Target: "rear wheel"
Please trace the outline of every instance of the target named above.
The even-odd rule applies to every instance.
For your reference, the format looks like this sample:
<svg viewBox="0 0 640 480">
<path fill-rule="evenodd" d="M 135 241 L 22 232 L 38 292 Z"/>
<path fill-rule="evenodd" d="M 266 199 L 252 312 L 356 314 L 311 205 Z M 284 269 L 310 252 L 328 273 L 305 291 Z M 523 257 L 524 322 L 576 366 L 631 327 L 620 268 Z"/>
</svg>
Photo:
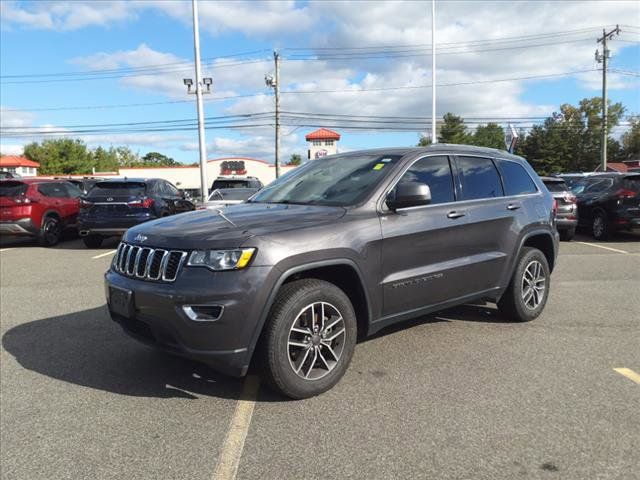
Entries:
<svg viewBox="0 0 640 480">
<path fill-rule="evenodd" d="M 100 235 L 96 235 L 92 234 L 93 235 L 88 235 L 83 237 L 83 241 L 86 247 L 91 248 L 98 248 L 101 246 L 104 239 L 105 238 Z"/>
<path fill-rule="evenodd" d="M 595 240 L 608 240 L 611 234 L 611 231 L 606 213 L 603 211 L 597 211 L 593 213 L 592 224 L 592 234 Z"/>
<path fill-rule="evenodd" d="M 573 228 L 569 229 L 563 230 L 559 232 L 560 236 L 561 241 L 571 241 L 574 237 L 576 232 L 575 228 Z"/>
<path fill-rule="evenodd" d="M 40 230 L 38 234 L 38 243 L 42 246 L 48 247 L 55 246 L 59 242 L 62 235 L 62 227 L 58 218 L 51 216 L 44 219 Z"/>
<path fill-rule="evenodd" d="M 351 302 L 344 292 L 332 284 L 325 281 L 313 279 L 304 279 L 285 284 L 278 295 L 270 313 L 263 337 L 264 367 L 266 380 L 279 392 L 294 399 L 308 398 L 324 392 L 333 387 L 345 373 L 354 352 L 357 334 L 357 322 Z"/>
<path fill-rule="evenodd" d="M 521 322 L 531 321 L 540 315 L 546 304 L 550 286 L 550 271 L 546 257 L 540 250 L 530 247 L 523 247 L 514 273 L 510 283 L 498 304 L 500 311 L 512 321 Z"/>
</svg>

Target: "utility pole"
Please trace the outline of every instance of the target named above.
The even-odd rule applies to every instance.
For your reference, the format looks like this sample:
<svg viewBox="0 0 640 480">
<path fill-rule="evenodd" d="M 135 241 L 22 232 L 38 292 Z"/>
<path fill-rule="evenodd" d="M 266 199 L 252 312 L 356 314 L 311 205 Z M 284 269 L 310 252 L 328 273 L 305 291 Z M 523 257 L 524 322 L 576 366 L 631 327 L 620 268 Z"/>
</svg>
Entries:
<svg viewBox="0 0 640 480">
<path fill-rule="evenodd" d="M 200 53 L 199 31 L 198 10 L 198 5 L 197 0 L 192 0 L 193 23 L 194 41 L 195 67 L 196 79 L 196 94 L 198 121 L 199 149 L 200 159 L 201 194 L 203 203 L 207 201 L 208 195 L 208 188 L 206 170 L 206 144 L 204 122 L 202 88 Z M 210 82 L 208 86 L 210 89 Z"/>
<path fill-rule="evenodd" d="M 436 50 L 435 27 L 435 0 L 432 0 L 431 4 L 432 10 L 431 20 L 432 34 L 432 116 L 431 139 L 431 143 L 433 144 L 437 143 L 436 122 Z"/>
<path fill-rule="evenodd" d="M 601 151 L 601 163 L 602 171 L 606 173 L 607 165 L 607 144 L 608 132 L 607 117 L 608 113 L 607 96 L 607 61 L 610 57 L 610 52 L 607 47 L 607 40 L 612 39 L 614 35 L 618 35 L 621 31 L 617 24 L 616 28 L 607 33 L 605 29 L 603 29 L 603 36 L 596 41 L 603 44 L 603 53 L 600 55 L 597 49 L 595 53 L 595 58 L 597 62 L 603 64 L 602 73 L 602 128 Z"/>
<path fill-rule="evenodd" d="M 280 177 L 280 54 L 275 50 L 273 54 L 275 65 L 275 79 L 270 75 L 265 75 L 265 82 L 267 86 L 274 89 L 275 99 L 275 170 L 276 178 Z"/>
</svg>

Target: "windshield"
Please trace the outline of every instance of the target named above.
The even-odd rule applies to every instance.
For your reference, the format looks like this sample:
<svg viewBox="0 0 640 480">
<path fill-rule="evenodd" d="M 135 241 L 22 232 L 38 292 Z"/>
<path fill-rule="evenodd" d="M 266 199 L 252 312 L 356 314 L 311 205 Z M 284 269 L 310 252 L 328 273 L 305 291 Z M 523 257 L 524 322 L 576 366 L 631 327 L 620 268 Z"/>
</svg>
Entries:
<svg viewBox="0 0 640 480">
<path fill-rule="evenodd" d="M 94 185 L 94 187 L 89 191 L 88 196 L 92 197 L 99 196 L 140 196 L 144 194 L 146 189 L 146 184 L 141 182 L 99 182 Z"/>
<path fill-rule="evenodd" d="M 209 197 L 209 201 L 230 200 L 246 200 L 257 191 L 257 189 L 249 188 L 232 188 L 228 189 L 217 189 L 212 192 Z"/>
<path fill-rule="evenodd" d="M 564 181 L 544 181 L 544 183 L 547 188 L 550 192 L 565 192 L 567 191 L 567 187 Z"/>
<path fill-rule="evenodd" d="M 0 196 L 13 198 L 17 197 L 26 193 L 28 187 L 25 183 L 12 181 L 2 181 L 0 184 Z"/>
<path fill-rule="evenodd" d="M 604 178 L 590 177 L 588 178 L 583 178 L 573 183 L 570 188 L 573 194 L 580 194 L 597 193 L 605 191 L 613 185 L 613 178 Z"/>
<path fill-rule="evenodd" d="M 354 205 L 364 200 L 386 175 L 388 170 L 399 161 L 402 155 L 358 154 L 345 154 L 332 156 L 310 161 L 299 167 L 267 186 L 252 198 L 251 202 L 266 203 L 280 203 L 309 204 L 331 206 L 347 206 Z"/>
<path fill-rule="evenodd" d="M 212 187 L 213 190 L 222 189 L 245 188 L 249 186 L 249 180 L 240 179 L 238 180 L 214 180 Z"/>
</svg>

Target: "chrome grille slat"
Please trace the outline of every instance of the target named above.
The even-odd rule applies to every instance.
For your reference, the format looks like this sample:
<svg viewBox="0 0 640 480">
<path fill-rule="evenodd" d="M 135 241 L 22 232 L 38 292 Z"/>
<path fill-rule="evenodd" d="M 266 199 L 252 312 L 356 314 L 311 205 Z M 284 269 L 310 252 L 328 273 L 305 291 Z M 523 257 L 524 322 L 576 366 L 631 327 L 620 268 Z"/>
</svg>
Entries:
<svg viewBox="0 0 640 480">
<path fill-rule="evenodd" d="M 145 280 L 167 282 L 171 282 L 175 281 L 185 261 L 188 256 L 188 252 L 180 250 L 156 249 L 149 247 L 144 247 L 121 242 L 117 248 L 113 263 L 113 267 L 116 272 L 128 277 Z"/>
</svg>

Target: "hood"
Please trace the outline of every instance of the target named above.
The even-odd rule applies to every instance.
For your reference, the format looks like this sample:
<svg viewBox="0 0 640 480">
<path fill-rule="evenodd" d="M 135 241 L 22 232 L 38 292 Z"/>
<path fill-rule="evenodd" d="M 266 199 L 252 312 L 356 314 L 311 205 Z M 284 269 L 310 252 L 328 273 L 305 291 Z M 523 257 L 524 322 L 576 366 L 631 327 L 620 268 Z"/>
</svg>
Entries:
<svg viewBox="0 0 640 480">
<path fill-rule="evenodd" d="M 125 242 L 162 248 L 184 249 L 209 248 L 236 248 L 252 237 L 272 234 L 295 229 L 333 223 L 345 214 L 346 210 L 341 207 L 327 207 L 321 206 L 244 203 L 223 208 L 200 210 L 159 219 L 141 224 L 128 230 L 124 236 Z"/>
</svg>

